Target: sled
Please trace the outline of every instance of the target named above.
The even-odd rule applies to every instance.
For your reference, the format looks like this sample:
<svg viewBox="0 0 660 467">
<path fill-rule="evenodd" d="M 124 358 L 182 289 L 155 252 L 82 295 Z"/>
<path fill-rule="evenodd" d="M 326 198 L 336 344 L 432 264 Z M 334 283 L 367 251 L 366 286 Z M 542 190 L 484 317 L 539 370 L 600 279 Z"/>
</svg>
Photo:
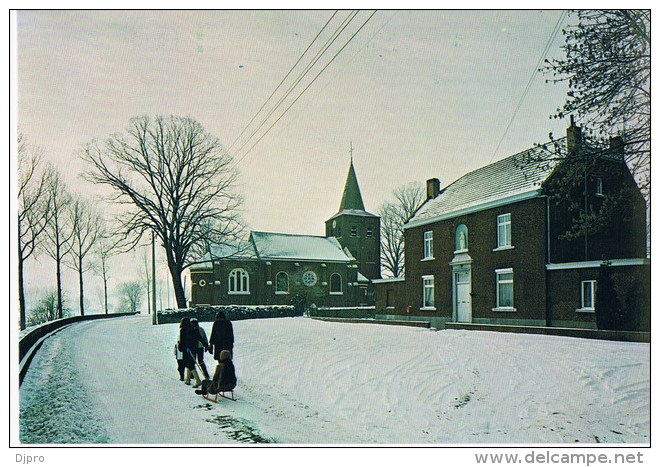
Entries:
<svg viewBox="0 0 660 467">
<path fill-rule="evenodd" d="M 234 395 L 234 391 L 232 390 L 230 391 L 222 391 L 215 394 L 211 394 L 207 392 L 206 394 L 202 394 L 202 397 L 212 402 L 217 403 L 218 399 L 218 397 L 221 397 L 230 400 L 235 401 L 237 400 Z M 228 392 L 230 395 L 226 395 Z"/>
</svg>

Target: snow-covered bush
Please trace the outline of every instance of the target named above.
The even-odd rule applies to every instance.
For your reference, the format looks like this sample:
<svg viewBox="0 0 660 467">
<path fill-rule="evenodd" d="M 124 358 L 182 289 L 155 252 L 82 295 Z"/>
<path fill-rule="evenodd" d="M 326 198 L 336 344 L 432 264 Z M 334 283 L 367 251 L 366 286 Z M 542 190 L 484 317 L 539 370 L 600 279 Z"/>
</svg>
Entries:
<svg viewBox="0 0 660 467">
<path fill-rule="evenodd" d="M 284 305 L 268 306 L 222 305 L 224 306 L 201 306 L 183 309 L 169 309 L 158 312 L 158 323 L 163 324 L 179 322 L 184 317 L 196 318 L 199 322 L 213 322 L 218 311 L 223 311 L 226 318 L 231 321 L 246 319 L 277 318 L 299 316 L 303 314 L 292 306 Z"/>
</svg>

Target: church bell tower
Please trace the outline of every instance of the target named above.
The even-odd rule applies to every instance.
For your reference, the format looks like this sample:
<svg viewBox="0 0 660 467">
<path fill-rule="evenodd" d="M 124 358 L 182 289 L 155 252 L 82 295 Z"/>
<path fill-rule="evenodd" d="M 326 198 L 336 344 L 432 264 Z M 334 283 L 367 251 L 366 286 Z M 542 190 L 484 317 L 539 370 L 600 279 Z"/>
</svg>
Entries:
<svg viewBox="0 0 660 467">
<path fill-rule="evenodd" d="M 381 279 L 380 252 L 380 217 L 366 211 L 362 198 L 357 178 L 353 164 L 351 144 L 351 157 L 349 169 L 339 209 L 337 213 L 327 220 L 325 232 L 327 237 L 335 237 L 344 248 L 357 260 L 358 272 L 368 280 Z"/>
</svg>

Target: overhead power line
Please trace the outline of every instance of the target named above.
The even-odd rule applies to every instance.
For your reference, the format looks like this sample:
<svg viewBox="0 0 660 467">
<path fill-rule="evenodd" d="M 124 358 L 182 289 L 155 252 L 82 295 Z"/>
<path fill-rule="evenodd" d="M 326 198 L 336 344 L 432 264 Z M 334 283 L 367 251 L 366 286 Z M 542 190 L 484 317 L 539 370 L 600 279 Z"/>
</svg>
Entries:
<svg viewBox="0 0 660 467">
<path fill-rule="evenodd" d="M 251 147 L 237 160 L 236 164 L 240 163 L 254 148 L 269 132 L 284 116 L 318 78 L 349 44 L 371 19 L 376 14 L 377 10 L 374 10 L 362 24 L 333 56 L 298 95 L 280 115 L 267 129 Z"/>
<path fill-rule="evenodd" d="M 255 114 L 232 144 L 229 146 L 228 150 L 231 150 L 238 140 L 242 137 L 245 132 L 254 121 L 261 111 L 263 110 L 270 100 L 280 88 L 285 81 L 304 57 L 314 43 L 326 28 L 339 11 L 335 9 L 335 11 L 308 45 L 306 49 L 282 79 L 278 85 Z"/>
<path fill-rule="evenodd" d="M 276 110 L 278 110 L 286 98 L 293 92 L 296 87 L 304 78 L 312 68 L 322 57 L 328 49 L 337 39 L 354 19 L 358 12 L 355 10 L 347 16 L 321 48 L 298 76 L 294 82 L 290 85 L 284 95 L 279 99 L 275 105 L 261 121 L 239 148 L 236 152 L 238 154 L 250 141 L 254 136 L 266 123 Z"/>
<path fill-rule="evenodd" d="M 548 40 L 531 75 L 523 92 L 514 110 L 513 114 L 492 155 L 489 162 L 492 162 L 509 130 L 519 111 L 525 98 L 528 93 L 537 74 L 540 66 L 547 54 L 560 29 L 561 24 L 567 12 L 563 10 L 560 15 Z"/>
</svg>

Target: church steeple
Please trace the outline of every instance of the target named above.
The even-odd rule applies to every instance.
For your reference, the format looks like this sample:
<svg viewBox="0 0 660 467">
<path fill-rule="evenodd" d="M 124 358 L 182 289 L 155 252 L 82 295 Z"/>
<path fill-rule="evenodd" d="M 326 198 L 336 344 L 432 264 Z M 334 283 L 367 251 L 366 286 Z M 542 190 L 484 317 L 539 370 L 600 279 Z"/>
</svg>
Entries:
<svg viewBox="0 0 660 467">
<path fill-rule="evenodd" d="M 347 250 L 356 259 L 359 275 L 369 280 L 381 278 L 380 265 L 380 218 L 366 211 L 357 179 L 352 156 L 353 149 L 351 143 L 350 152 L 351 156 L 349 168 L 339 209 L 337 213 L 325 222 L 326 237 L 333 237 L 339 242 L 343 249 Z M 365 303 L 373 303 L 373 284 L 369 283 L 366 287 Z"/>
<path fill-rule="evenodd" d="M 339 210 L 341 211 L 346 210 L 355 210 L 364 211 L 365 209 L 360 190 L 354 168 L 351 153 L 351 162 L 343 193 Z"/>
</svg>

